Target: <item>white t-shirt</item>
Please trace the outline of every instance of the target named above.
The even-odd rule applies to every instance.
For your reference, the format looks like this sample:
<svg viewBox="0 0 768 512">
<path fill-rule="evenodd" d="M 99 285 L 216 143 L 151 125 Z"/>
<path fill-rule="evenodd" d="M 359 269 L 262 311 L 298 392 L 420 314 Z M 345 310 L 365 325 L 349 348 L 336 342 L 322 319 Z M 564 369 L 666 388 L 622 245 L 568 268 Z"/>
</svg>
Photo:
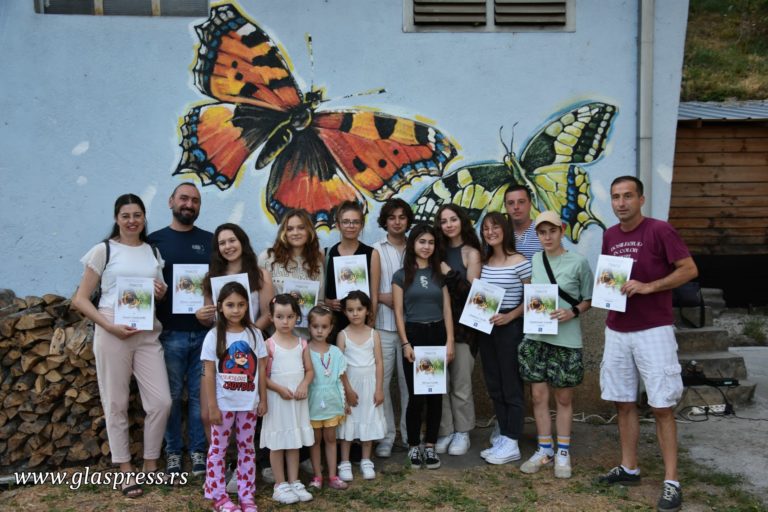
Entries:
<svg viewBox="0 0 768 512">
<path fill-rule="evenodd" d="M 267 351 L 265 343 L 258 329 L 246 329 L 240 333 L 226 332 L 226 339 L 227 351 L 223 360 L 219 361 L 216 355 L 217 331 L 215 327 L 207 333 L 202 347 L 201 356 L 201 361 L 214 361 L 216 368 L 216 398 L 219 409 L 223 411 L 250 411 L 255 410 L 259 402 L 258 385 L 258 359 L 267 357 Z"/>
<path fill-rule="evenodd" d="M 151 246 L 146 243 L 136 246 L 131 246 L 110 240 L 110 257 L 105 269 L 106 251 L 105 243 L 101 242 L 94 246 L 82 257 L 80 261 L 101 276 L 101 297 L 98 308 L 107 308 L 114 311 L 117 292 L 116 281 L 117 277 L 135 277 L 154 278 L 164 283 L 162 271 L 164 263 L 158 252 L 157 258 Z"/>
</svg>

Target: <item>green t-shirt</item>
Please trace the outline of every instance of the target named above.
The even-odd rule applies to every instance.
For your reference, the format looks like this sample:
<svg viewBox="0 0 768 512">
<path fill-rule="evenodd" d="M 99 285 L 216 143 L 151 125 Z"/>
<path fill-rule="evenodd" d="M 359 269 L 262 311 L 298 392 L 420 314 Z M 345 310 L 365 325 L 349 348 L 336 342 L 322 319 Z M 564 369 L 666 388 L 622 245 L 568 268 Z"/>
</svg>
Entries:
<svg viewBox="0 0 768 512">
<path fill-rule="evenodd" d="M 574 298 L 584 300 L 591 299 L 593 288 L 593 274 L 585 257 L 577 253 L 571 252 L 566 252 L 556 257 L 549 257 L 549 262 L 558 285 L 562 289 Z M 582 348 L 582 338 L 579 318 L 575 318 L 559 324 L 557 335 L 535 334 L 526 334 L 526 338 L 542 341 L 554 345 L 570 348 Z M 551 284 L 543 263 L 542 252 L 538 252 L 532 258 L 532 284 Z M 559 307 L 568 310 L 571 306 L 563 298 L 559 296 Z"/>
</svg>

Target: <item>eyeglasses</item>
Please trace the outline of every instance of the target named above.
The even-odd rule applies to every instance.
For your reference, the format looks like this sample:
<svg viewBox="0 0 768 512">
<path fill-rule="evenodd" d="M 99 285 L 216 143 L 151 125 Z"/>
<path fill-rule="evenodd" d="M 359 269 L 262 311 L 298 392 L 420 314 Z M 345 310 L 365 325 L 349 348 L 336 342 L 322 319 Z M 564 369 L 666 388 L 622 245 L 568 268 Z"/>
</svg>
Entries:
<svg viewBox="0 0 768 512">
<path fill-rule="evenodd" d="M 359 220 L 355 220 L 345 219 L 340 221 L 340 224 L 345 227 L 356 227 L 361 225 L 363 223 Z"/>
</svg>

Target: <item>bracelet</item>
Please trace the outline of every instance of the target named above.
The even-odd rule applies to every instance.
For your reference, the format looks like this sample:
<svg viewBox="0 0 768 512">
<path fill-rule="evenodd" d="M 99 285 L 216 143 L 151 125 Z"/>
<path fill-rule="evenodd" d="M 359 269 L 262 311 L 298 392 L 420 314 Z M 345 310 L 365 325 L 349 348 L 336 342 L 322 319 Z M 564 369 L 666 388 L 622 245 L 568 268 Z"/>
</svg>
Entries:
<svg viewBox="0 0 768 512">
<path fill-rule="evenodd" d="M 412 345 L 408 342 L 401 344 L 401 347 L 404 348 L 405 346 Z"/>
</svg>

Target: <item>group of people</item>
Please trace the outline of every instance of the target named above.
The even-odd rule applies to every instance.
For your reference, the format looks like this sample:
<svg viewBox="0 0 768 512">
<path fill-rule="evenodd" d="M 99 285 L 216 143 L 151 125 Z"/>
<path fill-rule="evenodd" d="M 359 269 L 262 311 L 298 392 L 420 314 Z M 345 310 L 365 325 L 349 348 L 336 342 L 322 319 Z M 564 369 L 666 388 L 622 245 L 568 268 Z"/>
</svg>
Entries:
<svg viewBox="0 0 768 512">
<path fill-rule="evenodd" d="M 164 437 L 167 474 L 182 471 L 182 399 L 185 389 L 188 398 L 187 443 L 193 474 L 206 475 L 204 490 L 216 510 L 255 512 L 256 443 L 266 450 L 275 483 L 273 499 L 284 504 L 313 499 L 299 479 L 300 448 L 308 446 L 314 475 L 308 487 L 345 489 L 354 478 L 350 458 L 352 442 L 361 443 L 360 471 L 364 479 L 375 479 L 374 450 L 377 457 L 391 457 L 397 430 L 389 382 L 397 374 L 400 409 L 399 429 L 411 467 L 440 468 L 440 454 L 463 455 L 468 451 L 475 420 L 472 374 L 478 352 L 498 425 L 481 456 L 490 464 L 505 464 L 521 458 L 519 445 L 525 413 L 523 382 L 530 382 L 539 445 L 520 470 L 531 474 L 551 465 L 557 478 L 571 477 L 570 443 L 573 393 L 583 376 L 580 316 L 590 308 L 593 276 L 586 258 L 563 247 L 564 227 L 558 213 L 546 211 L 531 219 L 531 193 L 525 186 L 511 185 L 504 196 L 507 215 L 489 212 L 481 221 L 479 238 L 465 209 L 451 203 L 439 207 L 433 224 L 413 224 L 413 210 L 400 198 L 389 199 L 381 208 L 377 223 L 387 235 L 370 247 L 360 240 L 366 216 L 360 204 L 345 201 L 335 212 L 341 241 L 323 252 L 309 214 L 297 209 L 284 214 L 273 245 L 257 257 L 243 228 L 227 222 L 210 234 L 194 225 L 200 211 L 200 193 L 193 183 L 181 183 L 168 200 L 174 218 L 169 226 L 148 236 L 142 199 L 129 193 L 116 199 L 112 233 L 82 257 L 85 270 L 72 304 L 95 323 L 94 351 L 112 458 L 122 472 L 131 472 L 127 412 L 130 377 L 135 374 L 146 415 L 144 426 L 144 471 L 157 472 Z M 611 203 L 620 223 L 605 232 L 602 253 L 634 258 L 632 278 L 621 289 L 628 296 L 626 313 L 609 312 L 601 376 L 602 398 L 616 403 L 622 451 L 621 464 L 600 478 L 605 484 L 639 482 L 637 463 L 638 420 L 636 404 L 638 380 L 642 376 L 655 417 L 666 472 L 659 510 L 678 510 L 682 497 L 676 471 L 676 433 L 672 410 L 682 391 L 673 327 L 670 290 L 696 276 L 696 267 L 677 233 L 665 222 L 642 216 L 643 183 L 626 175 L 611 184 Z M 117 277 L 153 277 L 157 317 L 153 331 L 141 331 L 113 322 Z M 528 283 L 557 283 L 561 305 L 551 316 L 559 322 L 558 335 L 523 334 L 523 286 Z M 503 287 L 505 294 L 488 335 L 458 323 L 474 279 Z M 192 315 L 172 312 L 173 265 L 209 263 L 203 286 L 205 304 Z M 447 394 L 414 394 L 415 346 L 446 346 Z M 371 289 L 338 296 L 335 285 L 334 256 L 364 255 Z M 318 282 L 318 304 L 308 313 L 303 329 L 300 301 L 284 287 L 287 278 Z M 231 501 L 226 491 L 224 455 L 233 432 L 238 448 L 237 479 L 239 506 Z M 213 295 L 211 278 L 247 273 L 250 290 L 232 280 Z M 129 480 L 122 491 L 131 498 L 142 494 L 141 486 Z M 550 391 L 557 407 L 555 441 L 549 411 Z M 323 479 L 321 458 L 324 454 L 329 479 Z M 101 290 L 99 304 L 91 303 L 91 293 Z"/>
</svg>

